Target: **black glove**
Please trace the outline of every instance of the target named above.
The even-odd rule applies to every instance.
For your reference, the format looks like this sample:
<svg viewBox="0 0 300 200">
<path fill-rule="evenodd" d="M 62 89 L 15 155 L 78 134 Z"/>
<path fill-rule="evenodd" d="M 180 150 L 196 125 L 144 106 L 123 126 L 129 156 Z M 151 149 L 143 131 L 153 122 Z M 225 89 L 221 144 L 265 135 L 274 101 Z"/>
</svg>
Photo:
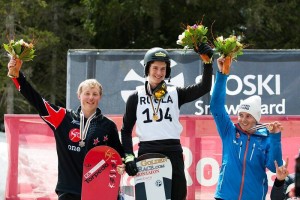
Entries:
<svg viewBox="0 0 300 200">
<path fill-rule="evenodd" d="M 126 154 L 125 161 L 125 166 L 126 164 L 125 169 L 126 173 L 130 176 L 135 176 L 137 174 L 138 170 L 136 163 L 136 158 L 131 154 Z"/>
<path fill-rule="evenodd" d="M 212 57 L 214 53 L 213 49 L 206 43 L 199 43 L 201 44 L 196 47 L 198 48 L 194 48 L 194 51 L 199 54 L 206 54 L 209 58 L 213 58 Z"/>
</svg>

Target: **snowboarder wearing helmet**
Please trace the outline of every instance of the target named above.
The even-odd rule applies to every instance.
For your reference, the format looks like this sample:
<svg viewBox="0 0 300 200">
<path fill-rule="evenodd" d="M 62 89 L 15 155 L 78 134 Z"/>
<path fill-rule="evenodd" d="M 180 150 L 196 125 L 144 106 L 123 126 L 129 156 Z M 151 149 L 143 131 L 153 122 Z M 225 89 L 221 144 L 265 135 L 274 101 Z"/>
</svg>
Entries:
<svg viewBox="0 0 300 200">
<path fill-rule="evenodd" d="M 172 164 L 172 189 L 171 200 L 181 200 L 186 199 L 187 191 L 187 185 L 184 170 L 183 150 L 180 141 L 180 136 L 182 129 L 179 119 L 180 111 L 180 107 L 184 104 L 195 100 L 209 92 L 211 87 L 213 67 L 211 62 L 203 64 L 203 73 L 202 82 L 182 88 L 168 86 L 164 80 L 171 77 L 171 73 L 170 58 L 168 52 L 162 48 L 156 47 L 147 51 L 144 57 L 145 76 L 146 78 L 145 87 L 134 92 L 127 100 L 125 113 L 123 117 L 123 124 L 121 132 L 122 143 L 124 147 L 125 155 L 126 172 L 131 176 L 135 176 L 138 171 L 136 164 L 136 160 L 133 152 L 132 137 L 132 129 L 136 123 L 136 133 L 139 138 L 139 145 L 138 156 L 148 153 L 160 153 L 169 157 Z M 195 51 L 199 54 L 206 54 L 212 61 L 213 52 L 212 48 L 206 43 L 201 43 Z"/>
</svg>

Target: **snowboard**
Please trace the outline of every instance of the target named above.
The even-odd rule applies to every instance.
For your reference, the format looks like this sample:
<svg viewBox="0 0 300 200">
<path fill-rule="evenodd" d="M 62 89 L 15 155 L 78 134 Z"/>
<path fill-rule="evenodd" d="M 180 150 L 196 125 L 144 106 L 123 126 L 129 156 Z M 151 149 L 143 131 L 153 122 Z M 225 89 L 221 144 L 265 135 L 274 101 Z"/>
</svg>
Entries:
<svg viewBox="0 0 300 200">
<path fill-rule="evenodd" d="M 119 188 L 121 175 L 118 174 L 117 169 L 117 165 L 122 165 L 122 159 L 118 152 L 114 149 L 108 146 L 97 146 L 89 150 L 84 159 L 83 167 L 82 188 L 82 194 L 81 200 L 116 200 L 118 197 Z"/>
<path fill-rule="evenodd" d="M 168 157 L 162 154 L 154 153 L 149 153 L 138 157 L 137 160 L 138 173 L 134 178 L 135 190 L 135 194 L 136 200 L 171 200 L 172 173 L 172 166 L 171 162 Z"/>
</svg>

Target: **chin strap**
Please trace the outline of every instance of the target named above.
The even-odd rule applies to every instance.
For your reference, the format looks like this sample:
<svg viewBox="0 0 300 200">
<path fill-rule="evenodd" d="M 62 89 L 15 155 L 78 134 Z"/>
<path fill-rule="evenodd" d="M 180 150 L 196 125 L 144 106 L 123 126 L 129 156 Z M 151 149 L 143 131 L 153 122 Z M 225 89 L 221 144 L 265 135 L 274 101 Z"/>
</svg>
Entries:
<svg viewBox="0 0 300 200">
<path fill-rule="evenodd" d="M 146 93 L 148 96 L 152 96 L 152 94 L 149 82 L 147 81 L 145 81 L 145 89 Z"/>
</svg>

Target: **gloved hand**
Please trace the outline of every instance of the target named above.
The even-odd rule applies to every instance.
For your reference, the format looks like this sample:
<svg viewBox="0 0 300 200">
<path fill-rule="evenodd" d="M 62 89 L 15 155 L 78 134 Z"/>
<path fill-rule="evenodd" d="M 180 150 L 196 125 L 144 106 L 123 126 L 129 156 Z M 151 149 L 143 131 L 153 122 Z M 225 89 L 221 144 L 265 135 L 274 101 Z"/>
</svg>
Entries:
<svg viewBox="0 0 300 200">
<path fill-rule="evenodd" d="M 130 154 L 125 154 L 125 162 L 124 160 L 126 167 L 125 165 L 125 170 L 128 175 L 131 176 L 135 176 L 137 174 L 138 170 L 136 163 L 136 157 L 135 159 L 134 155 Z"/>
<path fill-rule="evenodd" d="M 201 58 L 205 64 L 210 63 L 212 62 L 212 58 L 214 53 L 213 49 L 206 43 L 201 43 L 201 44 L 194 48 L 194 51 L 199 54 Z"/>
</svg>

